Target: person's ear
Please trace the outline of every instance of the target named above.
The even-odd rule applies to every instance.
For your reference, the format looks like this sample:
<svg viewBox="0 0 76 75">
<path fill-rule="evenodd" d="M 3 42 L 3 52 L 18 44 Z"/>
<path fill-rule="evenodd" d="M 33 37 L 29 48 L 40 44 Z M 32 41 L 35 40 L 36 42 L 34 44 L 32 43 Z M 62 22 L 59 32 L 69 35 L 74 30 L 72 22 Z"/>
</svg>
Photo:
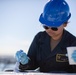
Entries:
<svg viewBox="0 0 76 75">
<path fill-rule="evenodd" d="M 69 22 L 66 22 L 62 25 L 64 25 L 65 28 Z"/>
<path fill-rule="evenodd" d="M 68 24 L 64 23 L 63 26 L 66 27 L 67 25 Z"/>
</svg>

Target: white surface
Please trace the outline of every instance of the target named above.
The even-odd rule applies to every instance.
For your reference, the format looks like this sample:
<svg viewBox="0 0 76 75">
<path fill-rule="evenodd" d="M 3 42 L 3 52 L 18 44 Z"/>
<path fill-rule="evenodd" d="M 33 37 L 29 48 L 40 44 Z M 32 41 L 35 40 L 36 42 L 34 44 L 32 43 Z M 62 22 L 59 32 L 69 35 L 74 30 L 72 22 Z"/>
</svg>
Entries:
<svg viewBox="0 0 76 75">
<path fill-rule="evenodd" d="M 70 74 L 72 73 L 33 73 L 35 72 L 27 73 L 20 73 L 8 72 L 3 72 L 1 73 L 0 74 L 1 75 L 76 75 L 75 73 Z"/>
<path fill-rule="evenodd" d="M 75 49 L 76 51 L 76 47 L 67 47 L 68 56 L 69 60 L 69 64 L 72 65 L 76 65 L 76 61 L 75 63 L 74 60 L 72 58 L 72 54 L 74 51 Z"/>
</svg>

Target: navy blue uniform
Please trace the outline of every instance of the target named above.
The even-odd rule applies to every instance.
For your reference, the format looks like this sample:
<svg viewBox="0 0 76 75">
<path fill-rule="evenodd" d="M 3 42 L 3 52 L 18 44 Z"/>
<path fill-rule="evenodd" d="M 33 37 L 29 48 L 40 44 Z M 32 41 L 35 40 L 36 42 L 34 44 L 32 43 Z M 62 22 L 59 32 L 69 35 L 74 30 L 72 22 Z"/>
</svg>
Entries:
<svg viewBox="0 0 76 75">
<path fill-rule="evenodd" d="M 20 69 L 24 70 L 27 69 L 37 69 L 35 68 L 40 67 L 40 71 L 43 72 L 66 72 L 71 73 L 72 72 L 76 72 L 76 66 L 74 65 L 69 65 L 68 59 L 67 55 L 66 57 L 67 52 L 66 48 L 70 46 L 76 46 L 76 37 L 72 35 L 72 34 L 65 30 L 64 30 L 62 38 L 58 44 L 54 49 L 55 50 L 51 51 L 50 42 L 50 37 L 45 31 L 43 32 L 39 32 L 35 37 L 30 47 L 28 53 L 28 55 L 30 59 L 28 66 L 30 66 L 26 68 L 26 65 L 24 65 L 20 64 Z"/>
</svg>

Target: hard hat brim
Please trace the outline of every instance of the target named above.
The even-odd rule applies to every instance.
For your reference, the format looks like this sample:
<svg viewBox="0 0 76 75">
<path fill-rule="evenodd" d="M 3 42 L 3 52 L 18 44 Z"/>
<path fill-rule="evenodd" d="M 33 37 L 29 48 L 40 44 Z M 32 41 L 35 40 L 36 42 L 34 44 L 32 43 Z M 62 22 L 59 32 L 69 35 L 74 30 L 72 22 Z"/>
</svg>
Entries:
<svg viewBox="0 0 76 75">
<path fill-rule="evenodd" d="M 43 18 L 43 14 L 41 14 L 39 20 L 41 23 L 46 25 L 50 27 L 58 27 L 62 25 L 63 23 L 68 21 L 71 16 L 71 13 L 69 13 L 69 16 L 64 20 L 57 22 L 52 21 L 54 22 L 50 21 L 48 21 Z"/>
</svg>

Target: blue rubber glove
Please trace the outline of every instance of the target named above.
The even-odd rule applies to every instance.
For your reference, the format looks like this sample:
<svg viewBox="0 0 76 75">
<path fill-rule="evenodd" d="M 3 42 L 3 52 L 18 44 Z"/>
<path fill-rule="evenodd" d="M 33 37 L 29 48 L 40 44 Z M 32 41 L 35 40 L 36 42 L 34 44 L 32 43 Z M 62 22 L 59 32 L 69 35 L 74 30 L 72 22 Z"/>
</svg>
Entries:
<svg viewBox="0 0 76 75">
<path fill-rule="evenodd" d="M 72 54 L 72 58 L 76 63 L 76 50 L 74 50 L 74 52 Z"/>
<path fill-rule="evenodd" d="M 27 53 L 23 52 L 23 50 L 18 51 L 16 53 L 16 57 L 17 61 L 24 65 L 25 64 L 27 64 L 29 60 L 29 57 L 25 54 Z"/>
</svg>

